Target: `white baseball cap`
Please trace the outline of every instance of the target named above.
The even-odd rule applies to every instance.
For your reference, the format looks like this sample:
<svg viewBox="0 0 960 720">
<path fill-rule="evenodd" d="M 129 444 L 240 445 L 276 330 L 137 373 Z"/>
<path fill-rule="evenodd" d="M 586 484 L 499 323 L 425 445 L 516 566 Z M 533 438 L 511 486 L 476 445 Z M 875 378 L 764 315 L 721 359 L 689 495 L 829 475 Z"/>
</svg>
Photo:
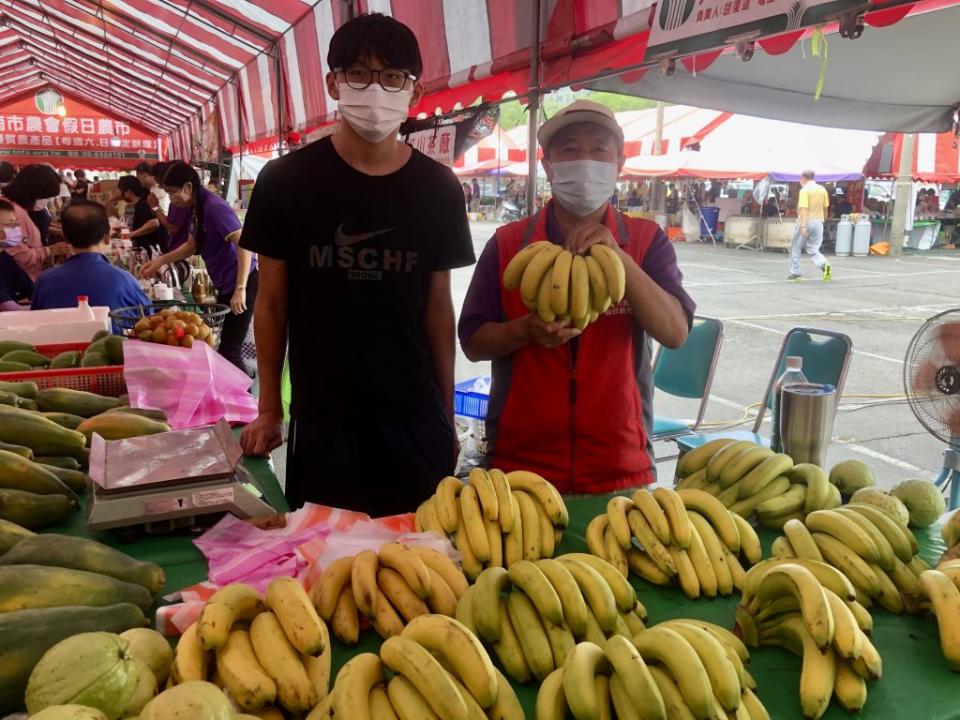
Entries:
<svg viewBox="0 0 960 720">
<path fill-rule="evenodd" d="M 558 111 L 541 125 L 538 131 L 537 137 L 539 145 L 545 149 L 554 134 L 563 128 L 573 124 L 586 122 L 598 124 L 611 131 L 617 139 L 618 143 L 622 146 L 624 139 L 623 131 L 619 125 L 613 112 L 607 107 L 594 101 L 586 100 L 578 100 Z"/>
</svg>

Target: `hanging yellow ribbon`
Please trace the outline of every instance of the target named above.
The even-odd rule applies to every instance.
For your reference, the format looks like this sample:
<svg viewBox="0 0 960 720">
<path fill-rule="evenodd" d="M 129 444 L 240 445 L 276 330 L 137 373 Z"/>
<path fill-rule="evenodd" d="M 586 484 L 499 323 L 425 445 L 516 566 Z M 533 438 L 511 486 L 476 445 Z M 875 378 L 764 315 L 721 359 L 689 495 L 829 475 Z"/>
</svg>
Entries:
<svg viewBox="0 0 960 720">
<path fill-rule="evenodd" d="M 825 80 L 825 76 L 828 64 L 829 52 L 827 40 L 821 25 L 814 28 L 811 40 L 811 53 L 813 57 L 821 57 L 821 44 L 822 46 L 822 52 L 821 65 L 815 91 L 814 100 L 818 101 L 821 96 Z"/>
</svg>

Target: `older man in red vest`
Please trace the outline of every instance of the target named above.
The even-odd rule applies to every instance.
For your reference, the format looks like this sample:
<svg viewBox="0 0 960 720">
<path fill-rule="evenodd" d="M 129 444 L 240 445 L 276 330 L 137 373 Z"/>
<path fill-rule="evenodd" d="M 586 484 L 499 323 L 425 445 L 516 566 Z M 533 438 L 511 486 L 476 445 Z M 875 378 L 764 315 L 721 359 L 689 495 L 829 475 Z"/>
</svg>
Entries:
<svg viewBox="0 0 960 720">
<path fill-rule="evenodd" d="M 671 349 L 685 342 L 696 306 L 684 290 L 673 248 L 657 223 L 625 216 L 609 204 L 623 163 L 623 134 L 611 110 L 593 101 L 577 101 L 555 114 L 539 129 L 538 140 L 544 151 L 543 165 L 552 188 L 552 200 L 536 215 L 499 228 L 479 259 L 461 315 L 458 334 L 465 353 L 470 360 L 492 360 L 493 380 L 486 424 L 491 465 L 505 470 L 526 469 L 539 472 L 565 493 L 603 493 L 650 483 L 656 478 L 649 437 L 652 420 L 652 385 L 649 348 L 650 337 Z M 626 270 L 626 297 L 581 332 L 567 321 L 545 322 L 524 306 L 519 291 L 503 288 L 502 273 L 516 252 L 539 239 L 562 245 L 575 254 L 585 254 L 594 243 L 603 243 L 620 255 Z"/>
</svg>

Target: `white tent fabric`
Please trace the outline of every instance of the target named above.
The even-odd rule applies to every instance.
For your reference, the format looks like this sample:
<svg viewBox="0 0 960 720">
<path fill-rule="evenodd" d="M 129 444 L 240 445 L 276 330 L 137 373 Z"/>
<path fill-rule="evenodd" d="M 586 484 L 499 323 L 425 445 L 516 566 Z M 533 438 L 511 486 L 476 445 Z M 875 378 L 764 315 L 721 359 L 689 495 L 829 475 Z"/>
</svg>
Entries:
<svg viewBox="0 0 960 720">
<path fill-rule="evenodd" d="M 236 154 L 232 159 L 226 199 L 233 206 L 240 198 L 239 185 L 239 180 L 255 180 L 265 165 L 272 157 L 259 155 L 246 155 L 242 157 Z M 269 153 L 268 155 L 276 156 L 276 153 Z"/>
<path fill-rule="evenodd" d="M 866 28 L 861 38 L 850 40 L 829 34 L 829 56 L 822 98 L 813 99 L 821 66 L 821 59 L 810 57 L 810 41 L 803 41 L 783 55 L 767 55 L 759 46 L 753 59 L 745 63 L 732 51 L 725 52 L 709 68 L 691 73 L 679 62 L 672 77 L 652 68 L 635 82 L 625 83 L 620 76 L 592 82 L 589 87 L 672 102 L 824 126 L 909 132 L 945 132 L 951 128 L 955 105 L 960 101 L 960 89 L 950 70 L 956 66 L 956 37 L 960 22 L 960 5 L 909 16 L 889 28 Z"/>
</svg>

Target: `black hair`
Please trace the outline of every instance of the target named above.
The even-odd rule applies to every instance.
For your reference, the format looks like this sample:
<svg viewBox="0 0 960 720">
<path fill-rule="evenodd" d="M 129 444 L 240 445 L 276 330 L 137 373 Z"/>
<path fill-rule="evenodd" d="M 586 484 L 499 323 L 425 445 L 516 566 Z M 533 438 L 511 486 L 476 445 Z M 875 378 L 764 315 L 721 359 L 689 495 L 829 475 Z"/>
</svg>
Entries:
<svg viewBox="0 0 960 720">
<path fill-rule="evenodd" d="M 155 163 L 149 170 L 145 171 L 152 176 L 161 184 L 162 184 L 164 176 L 171 163 L 163 161 Z"/>
<path fill-rule="evenodd" d="M 87 179 L 86 178 L 86 173 L 83 169 L 79 169 L 74 172 L 76 178 L 83 180 Z"/>
<path fill-rule="evenodd" d="M 192 185 L 193 209 L 195 224 L 195 231 L 194 238 L 198 251 L 202 248 L 204 240 L 204 233 L 202 220 L 204 208 L 204 197 L 202 191 L 203 187 L 198 173 L 193 167 L 182 161 L 178 160 L 170 163 L 164 175 L 163 184 L 182 188 L 189 181 Z"/>
<path fill-rule="evenodd" d="M 107 211 L 102 204 L 87 200 L 75 200 L 61 212 L 61 226 L 64 237 L 71 246 L 78 249 L 85 249 L 101 243 L 110 231 L 110 226 Z"/>
<path fill-rule="evenodd" d="M 15 211 L 15 208 L 12 203 L 0 197 L 0 211 Z"/>
<path fill-rule="evenodd" d="M 23 168 L 10 183 L 4 189 L 4 196 L 26 210 L 32 210 L 34 204 L 38 199 L 57 197 L 60 191 L 60 179 L 56 171 L 47 164 L 32 164 Z"/>
<path fill-rule="evenodd" d="M 150 163 L 146 162 L 141 162 L 136 165 L 134 169 L 134 173 L 138 175 L 142 173 L 144 174 L 153 175 L 152 167 Z"/>
<path fill-rule="evenodd" d="M 378 13 L 362 14 L 343 24 L 333 35 L 330 42 L 327 58 L 328 67 L 332 69 L 345 68 L 366 58 L 373 57 L 383 62 L 387 66 L 408 71 L 419 78 L 423 70 L 423 63 L 418 42 L 410 28 L 391 17 Z"/>
<path fill-rule="evenodd" d="M 10 163 L 6 161 L 0 161 L 0 183 L 9 183 L 14 179 L 17 173 L 15 167 Z"/>
<path fill-rule="evenodd" d="M 148 192 L 134 175 L 127 175 L 119 178 L 117 188 L 122 193 L 129 191 L 132 192 L 142 199 Z"/>
</svg>

